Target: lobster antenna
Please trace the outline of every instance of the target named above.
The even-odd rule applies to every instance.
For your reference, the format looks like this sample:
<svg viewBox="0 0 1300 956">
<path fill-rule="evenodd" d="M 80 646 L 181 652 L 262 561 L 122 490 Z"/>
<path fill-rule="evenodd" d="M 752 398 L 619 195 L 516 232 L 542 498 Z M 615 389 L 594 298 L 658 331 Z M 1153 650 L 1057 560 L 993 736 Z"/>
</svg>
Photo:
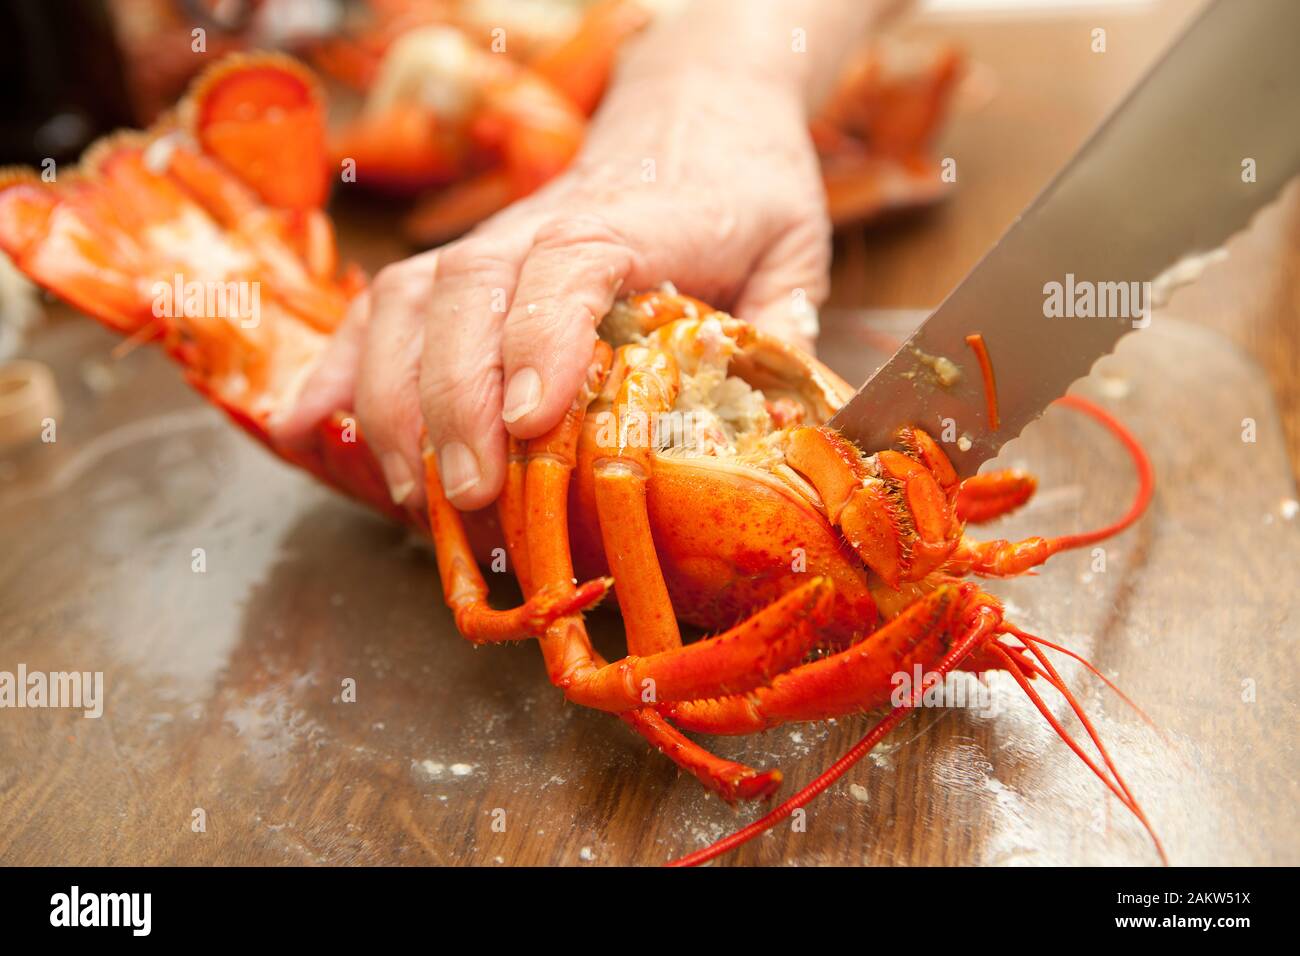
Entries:
<svg viewBox="0 0 1300 956">
<path fill-rule="evenodd" d="M 1043 651 L 1031 643 L 1029 648 L 1047 670 L 1052 678 L 1051 682 L 1065 698 L 1088 733 L 1111 772 L 1115 780 L 1129 797 L 1132 809 L 1150 832 L 1164 862 L 1168 862 L 1160 843 L 1140 806 L 1113 761 L 1099 734 L 1080 704 Z"/>
<path fill-rule="evenodd" d="M 896 707 L 867 733 L 862 739 L 812 782 L 756 821 L 708 846 L 665 864 L 671 867 L 696 866 L 710 861 L 751 840 L 767 831 L 830 787 L 909 715 L 914 708 L 910 701 Z M 932 680 L 941 680 L 960 663 L 993 632 L 998 623 L 997 614 L 988 608 L 981 608 L 977 619 L 966 634 L 958 640 L 932 673 Z"/>
<path fill-rule="evenodd" d="M 1049 723 L 1058 735 L 1125 806 L 1131 806 L 1131 796 L 1118 785 L 1085 751 L 1048 708 L 1046 703 L 1029 682 L 1020 663 L 999 644 L 994 642 L 989 645 L 989 649 L 1003 660 L 1006 669 L 1022 688 L 1031 701 Z M 1052 681 L 1044 675 L 1050 684 Z"/>
<path fill-rule="evenodd" d="M 1032 687 L 1016 660 L 998 642 L 991 642 L 988 649 L 1003 659 L 1008 671 L 1061 739 L 1138 819 L 1149 834 L 1163 863 L 1168 866 L 1169 861 L 1159 837 L 1118 771 L 1094 727 L 1073 695 L 1044 655 L 1030 644 L 1030 650 L 1037 655 L 1049 673 L 1044 677 L 1063 697 L 1080 720 L 1113 776 L 1113 781 L 1081 747 L 1051 712 L 1042 698 Z"/>
<path fill-rule="evenodd" d="M 1071 649 L 1036 635 L 1029 634 L 1014 625 L 1004 622 L 1004 629 L 1028 645 L 1035 643 L 1050 648 L 1066 655 L 1079 662 L 1104 683 L 1119 697 L 1168 744 L 1166 736 L 1162 728 L 1116 684 L 1086 658 Z"/>
<path fill-rule="evenodd" d="M 1026 656 L 1031 650 L 1017 645 L 1010 649 L 1010 646 L 1002 645 L 1002 650 L 1006 650 L 1015 660 L 1024 672 L 1034 678 L 1042 678 L 1056 687 L 1047 671 Z M 1079 657 L 1079 662 L 1087 663 L 1086 659 Z"/>
<path fill-rule="evenodd" d="M 1154 492 L 1154 469 L 1146 451 L 1131 432 L 1119 421 L 1103 408 L 1089 400 L 1077 395 L 1065 395 L 1053 403 L 1066 405 L 1084 413 L 1099 422 L 1121 442 L 1132 459 L 1137 472 L 1139 485 L 1137 494 L 1128 511 L 1114 523 L 1093 531 L 1062 536 L 1052 539 L 1053 553 L 1086 546 L 1109 538 L 1125 530 L 1139 518 L 1148 506 Z"/>
</svg>

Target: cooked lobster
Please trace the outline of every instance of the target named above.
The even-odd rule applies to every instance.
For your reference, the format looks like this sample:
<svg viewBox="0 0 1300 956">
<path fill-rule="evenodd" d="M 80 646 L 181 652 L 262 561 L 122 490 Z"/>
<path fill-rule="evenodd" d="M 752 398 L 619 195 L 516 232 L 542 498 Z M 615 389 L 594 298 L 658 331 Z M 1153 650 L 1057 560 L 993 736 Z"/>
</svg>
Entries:
<svg viewBox="0 0 1300 956">
<path fill-rule="evenodd" d="M 604 319 L 585 385 L 561 423 L 545 436 L 514 444 L 495 529 L 481 513 L 466 520 L 444 497 L 432 453 L 426 455 L 428 513 L 414 514 L 393 504 L 377 464 L 346 408 L 323 419 L 306 441 L 291 447 L 271 439 L 267 420 L 290 404 L 365 279 L 338 264 L 330 221 L 321 208 L 329 188 L 321 99 L 307 70 L 282 56 L 237 57 L 208 71 L 173 115 L 148 132 L 115 134 L 89 150 L 78 170 L 48 182 L 30 170 L 0 172 L 0 246 L 31 279 L 123 334 L 163 345 L 198 390 L 271 451 L 374 509 L 432 535 L 445 598 L 463 635 L 476 643 L 537 640 L 551 681 L 576 703 L 611 712 L 726 801 L 769 796 L 782 777 L 717 757 L 682 733 L 746 734 L 789 721 L 820 720 L 893 706 L 889 716 L 826 775 L 745 831 L 688 859 L 696 863 L 752 835 L 825 788 L 921 701 L 919 696 L 898 700 L 896 675 L 922 668 L 928 687 L 951 672 L 1007 671 L 1088 766 L 1145 825 L 1147 820 L 1043 648 L 1070 653 L 1007 622 L 1000 604 L 968 577 L 1021 575 L 1059 552 L 1119 532 L 1138 518 L 1151 494 L 1151 470 L 1141 449 L 1103 411 L 1071 400 L 1122 436 L 1142 476 L 1139 498 L 1122 519 L 1102 531 L 1053 539 L 978 541 L 966 527 L 1016 508 L 1034 493 L 1034 478 L 1012 470 L 959 480 L 938 442 L 917 426 L 899 428 L 897 447 L 866 452 L 825 424 L 852 390 L 818 360 L 669 287 L 627 297 Z M 517 609 L 492 609 L 470 536 L 503 543 L 526 599 Z M 581 615 L 613 585 L 625 621 L 628 655 L 608 663 L 592 648 Z M 1035 679 L 1063 693 L 1096 745 L 1100 764 L 1069 736 L 1035 690 Z M 244 286 L 255 290 L 256 315 L 229 306 Z M 684 643 L 679 621 L 713 634 Z"/>
</svg>

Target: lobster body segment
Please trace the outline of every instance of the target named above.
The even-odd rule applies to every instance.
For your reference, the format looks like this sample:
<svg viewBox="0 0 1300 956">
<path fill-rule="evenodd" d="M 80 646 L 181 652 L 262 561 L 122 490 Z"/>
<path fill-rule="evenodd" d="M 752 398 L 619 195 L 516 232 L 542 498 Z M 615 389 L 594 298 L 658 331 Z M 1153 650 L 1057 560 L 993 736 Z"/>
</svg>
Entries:
<svg viewBox="0 0 1300 956">
<path fill-rule="evenodd" d="M 818 360 L 669 287 L 622 299 L 603 323 L 585 386 L 561 423 L 545 436 L 513 444 L 505 488 L 497 505 L 498 527 L 526 600 L 518 609 L 493 610 L 461 515 L 444 496 L 433 455 L 426 455 L 427 515 L 394 507 L 378 466 L 348 408 L 324 417 L 307 440 L 290 448 L 271 437 L 267 422 L 291 403 L 364 281 L 356 270 L 339 270 L 321 184 L 326 164 L 320 97 L 305 70 L 278 57 L 249 57 L 215 67 L 173 117 L 147 133 L 113 137 L 91 150 L 79 171 L 52 184 L 21 172 L 0 172 L 0 247 L 34 280 L 128 337 L 156 339 L 183 368 L 191 383 L 269 450 L 380 512 L 433 536 L 443 591 L 461 632 L 477 643 L 536 640 L 551 680 L 573 701 L 613 713 L 720 796 L 731 801 L 769 795 L 781 776 L 720 759 L 680 731 L 740 735 L 788 721 L 817 720 L 891 707 L 899 673 L 1008 670 L 1040 704 L 1029 679 L 1042 678 L 1081 711 L 1033 638 L 1004 620 L 1001 605 L 967 576 L 1021 574 L 1063 549 L 1093 542 L 1136 521 L 1149 495 L 1149 468 L 1135 443 L 1125 440 L 1143 471 L 1143 494 L 1124 519 L 1098 533 L 1020 542 L 980 541 L 967 534 L 967 521 L 987 520 L 1022 504 L 1034 490 L 1031 476 L 1007 471 L 960 482 L 938 443 L 918 428 L 902 427 L 894 449 L 861 450 L 825 424 L 852 390 Z M 158 308 L 158 287 L 187 288 L 249 283 L 261 294 L 257 318 L 204 305 Z M 627 656 L 605 661 L 588 638 L 582 615 L 612 584 L 627 626 Z M 1110 773 L 1088 763 L 1127 807 L 1142 815 L 1094 734 Z M 708 636 L 684 641 L 679 621 L 702 628 Z M 295 148 L 276 154 L 273 143 L 296 135 Z"/>
</svg>

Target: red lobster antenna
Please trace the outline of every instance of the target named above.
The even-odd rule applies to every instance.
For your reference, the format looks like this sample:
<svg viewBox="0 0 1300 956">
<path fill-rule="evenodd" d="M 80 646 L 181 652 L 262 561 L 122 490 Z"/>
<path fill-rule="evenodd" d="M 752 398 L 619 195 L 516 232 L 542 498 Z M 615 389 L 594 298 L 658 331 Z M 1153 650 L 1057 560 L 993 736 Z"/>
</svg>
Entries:
<svg viewBox="0 0 1300 956">
<path fill-rule="evenodd" d="M 1082 547 L 1107 539 L 1125 530 L 1141 516 L 1150 503 L 1154 490 L 1154 470 L 1145 450 L 1128 429 L 1107 411 L 1089 400 L 1075 395 L 1065 395 L 1054 403 L 1071 407 L 1088 415 L 1100 423 L 1123 444 L 1136 468 L 1139 485 L 1137 493 L 1128 511 L 1114 523 L 1094 531 L 1064 536 L 1055 539 L 1058 551 Z"/>
<path fill-rule="evenodd" d="M 1079 660 L 1113 689 L 1148 722 L 1152 722 L 1121 690 L 1079 655 L 1000 620 L 995 610 L 981 606 L 965 632 L 909 701 L 893 709 L 856 744 L 812 782 L 758 820 L 708 846 L 666 864 L 673 867 L 703 865 L 766 832 L 829 788 L 908 716 L 926 688 L 943 679 L 977 648 L 986 647 L 1001 659 L 1005 667 L 1063 741 L 1144 825 L 1165 865 L 1169 862 L 1160 840 L 1114 764 L 1097 731 L 1042 649 L 1045 645 Z M 1154 489 L 1154 471 L 1145 450 L 1126 427 L 1102 408 L 1079 396 L 1066 396 L 1057 400 L 1096 419 L 1121 441 L 1134 463 L 1140 485 L 1130 509 L 1116 522 L 1097 530 L 1054 539 L 1055 550 L 1083 547 L 1118 534 L 1133 524 L 1149 505 Z M 1029 684 L 1029 677 L 1041 677 L 1062 695 L 1080 721 L 1104 762 L 1106 771 L 1090 757 L 1051 712 L 1043 698 Z M 1024 648 L 1004 646 L 994 638 L 1000 633 L 1012 634 L 1024 643 Z M 1023 654 L 1026 649 L 1037 659 L 1036 663 Z"/>
</svg>

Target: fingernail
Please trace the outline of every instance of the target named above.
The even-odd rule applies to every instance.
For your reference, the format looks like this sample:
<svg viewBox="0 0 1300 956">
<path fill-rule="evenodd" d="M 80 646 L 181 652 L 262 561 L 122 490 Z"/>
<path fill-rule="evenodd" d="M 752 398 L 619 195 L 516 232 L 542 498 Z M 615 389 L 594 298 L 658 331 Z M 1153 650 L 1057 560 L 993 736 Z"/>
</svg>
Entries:
<svg viewBox="0 0 1300 956">
<path fill-rule="evenodd" d="M 440 449 L 438 455 L 438 467 L 445 494 L 449 498 L 453 498 L 473 488 L 480 481 L 480 472 L 476 458 L 467 446 L 459 442 L 449 442 Z"/>
<path fill-rule="evenodd" d="M 400 505 L 406 502 L 414 491 L 416 486 L 411 472 L 405 460 L 399 453 L 389 452 L 382 457 L 380 464 L 389 487 L 391 497 L 394 503 Z"/>
<path fill-rule="evenodd" d="M 541 380 L 538 372 L 533 367 L 523 367 L 516 371 L 509 381 L 504 399 L 503 420 L 508 423 L 514 422 L 537 408 L 541 398 Z"/>
</svg>

